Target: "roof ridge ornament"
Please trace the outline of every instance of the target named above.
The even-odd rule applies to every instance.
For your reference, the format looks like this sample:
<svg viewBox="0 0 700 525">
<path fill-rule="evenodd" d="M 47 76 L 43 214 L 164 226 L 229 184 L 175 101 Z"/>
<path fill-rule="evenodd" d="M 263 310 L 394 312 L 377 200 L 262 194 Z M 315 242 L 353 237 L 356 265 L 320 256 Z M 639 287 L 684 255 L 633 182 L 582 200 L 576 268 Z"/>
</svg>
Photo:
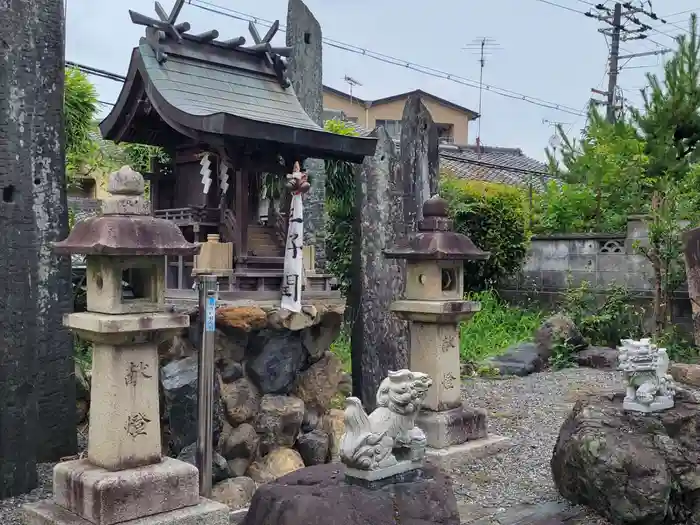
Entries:
<svg viewBox="0 0 700 525">
<path fill-rule="evenodd" d="M 187 34 L 191 27 L 188 22 L 177 23 L 177 19 L 184 5 L 185 0 L 176 0 L 169 15 L 159 2 L 155 2 L 155 11 L 158 16 L 157 19 L 129 10 L 132 23 L 139 25 L 146 26 L 146 41 L 154 51 L 157 61 L 162 64 L 169 57 L 163 48 L 162 42 L 169 39 L 181 44 L 185 40 L 205 44 L 210 44 L 218 48 L 227 49 L 236 49 L 262 58 L 269 67 L 273 69 L 280 85 L 286 89 L 291 85 L 286 73 L 287 67 L 286 59 L 291 55 L 292 48 L 287 46 L 279 47 L 272 47 L 271 41 L 278 31 L 280 26 L 279 19 L 274 22 L 265 35 L 261 37 L 254 23 L 249 22 L 249 31 L 254 42 L 252 46 L 244 47 L 246 40 L 243 36 L 224 41 L 218 41 L 219 34 L 218 30 L 211 30 L 201 34 Z"/>
</svg>

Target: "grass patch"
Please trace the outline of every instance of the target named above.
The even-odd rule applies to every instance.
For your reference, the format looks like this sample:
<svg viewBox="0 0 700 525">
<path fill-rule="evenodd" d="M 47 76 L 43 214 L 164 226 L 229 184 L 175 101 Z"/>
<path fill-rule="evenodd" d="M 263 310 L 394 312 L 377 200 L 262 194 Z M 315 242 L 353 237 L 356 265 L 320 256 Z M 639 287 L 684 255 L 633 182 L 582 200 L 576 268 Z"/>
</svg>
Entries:
<svg viewBox="0 0 700 525">
<path fill-rule="evenodd" d="M 481 301 L 481 310 L 470 319 L 460 325 L 460 356 L 463 363 L 478 363 L 489 357 L 499 355 L 509 347 L 519 342 L 531 340 L 534 332 L 541 324 L 544 316 L 544 312 L 528 310 L 509 305 L 500 299 L 494 291 L 486 291 L 477 293 L 469 294 L 469 300 Z"/>
<path fill-rule="evenodd" d="M 341 360 L 343 372 L 351 373 L 351 339 L 349 331 L 344 325 L 338 337 L 331 345 L 330 350 Z"/>
</svg>

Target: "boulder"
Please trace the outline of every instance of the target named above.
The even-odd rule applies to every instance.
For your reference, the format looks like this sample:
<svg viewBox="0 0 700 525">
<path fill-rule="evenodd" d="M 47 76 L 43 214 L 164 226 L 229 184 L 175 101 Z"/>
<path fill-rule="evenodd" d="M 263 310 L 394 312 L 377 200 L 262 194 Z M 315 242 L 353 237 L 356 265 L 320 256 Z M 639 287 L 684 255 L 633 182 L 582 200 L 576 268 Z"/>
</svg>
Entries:
<svg viewBox="0 0 700 525">
<path fill-rule="evenodd" d="M 607 347 L 591 346 L 573 355 L 574 362 L 579 366 L 583 367 L 599 369 L 616 369 L 618 364 L 618 356 L 619 352 L 615 349 Z"/>
<path fill-rule="evenodd" d="M 309 355 L 310 362 L 314 362 L 318 360 L 329 350 L 331 345 L 340 335 L 343 318 L 342 311 L 331 311 L 326 312 L 322 315 L 321 322 L 303 330 L 301 336 L 302 342 Z"/>
<path fill-rule="evenodd" d="M 322 464 L 327 461 L 329 449 L 329 437 L 327 433 L 321 430 L 313 430 L 313 431 L 300 435 L 296 443 L 296 447 L 306 466 L 310 466 Z"/>
<path fill-rule="evenodd" d="M 246 471 L 256 454 L 259 446 L 259 437 L 252 425 L 247 423 L 243 423 L 237 427 L 233 428 L 230 425 L 226 424 L 219 440 L 219 450 L 223 457 L 227 460 L 229 469 L 233 476 L 242 476 Z"/>
<path fill-rule="evenodd" d="M 329 460 L 335 462 L 340 461 L 339 452 L 340 446 L 340 442 L 345 431 L 344 418 L 344 411 L 339 409 L 332 409 L 322 417 L 321 428 L 329 437 Z"/>
<path fill-rule="evenodd" d="M 260 409 L 255 421 L 255 430 L 260 437 L 260 452 L 263 456 L 273 449 L 279 447 L 292 447 L 295 442 L 300 431 L 304 413 L 304 403 L 298 398 L 291 396 L 268 395 L 261 397 Z"/>
<path fill-rule="evenodd" d="M 228 384 L 236 381 L 244 377 L 244 370 L 242 364 L 234 361 L 227 360 L 225 361 L 221 361 L 217 364 L 220 375 L 223 382 Z"/>
<path fill-rule="evenodd" d="M 545 363 L 553 353 L 556 345 L 565 342 L 573 348 L 579 350 L 585 348 L 587 344 L 581 333 L 570 318 L 561 314 L 556 314 L 543 322 L 539 329 L 535 332 L 534 337 L 535 342 L 539 355 Z"/>
<path fill-rule="evenodd" d="M 700 365 L 694 364 L 673 363 L 670 367 L 669 372 L 675 381 L 689 385 L 700 389 Z"/>
<path fill-rule="evenodd" d="M 236 306 L 232 307 L 222 307 L 217 309 L 216 314 L 216 321 L 217 325 L 228 328 L 246 331 L 258 330 L 264 328 L 267 324 L 267 315 L 261 308 L 254 306 Z"/>
<path fill-rule="evenodd" d="M 212 462 L 212 482 L 217 483 L 231 477 L 227 462 L 225 458 L 215 451 L 213 451 Z M 186 462 L 197 467 L 196 458 L 196 453 L 197 447 L 195 442 L 183 448 L 177 457 L 178 460 Z"/>
<path fill-rule="evenodd" d="M 252 500 L 243 525 L 324 525 L 333 524 L 356 525 L 392 525 L 399 524 L 422 525 L 434 524 L 447 525 L 460 525 L 460 519 L 456 500 L 449 477 L 433 466 L 425 466 L 423 479 L 405 483 L 397 483 L 373 490 L 369 490 L 361 486 L 344 483 L 344 466 L 331 464 L 309 467 L 285 476 L 275 481 L 259 487 Z"/>
<path fill-rule="evenodd" d="M 305 407 L 305 411 L 303 419 L 301 428 L 302 432 L 310 432 L 318 428 L 321 423 L 322 418 L 321 414 L 317 408 L 313 407 Z"/>
<path fill-rule="evenodd" d="M 248 347 L 250 355 L 246 365 L 247 372 L 262 394 L 286 394 L 290 392 L 295 379 L 306 363 L 307 355 L 302 345 L 299 333 L 286 330 L 272 330 L 266 329 L 256 333 L 251 337 Z"/>
<path fill-rule="evenodd" d="M 225 383 L 222 381 L 220 385 L 221 397 L 225 410 L 226 419 L 233 427 L 249 420 L 253 419 L 258 412 L 261 398 L 257 388 L 248 378 L 244 377 L 230 383 Z"/>
<path fill-rule="evenodd" d="M 197 355 L 197 349 L 188 338 L 182 335 L 177 335 L 170 339 L 166 340 L 159 344 L 158 349 L 160 364 L 165 365 L 175 360 L 179 360 Z"/>
<path fill-rule="evenodd" d="M 197 404 L 198 370 L 197 356 L 191 356 L 186 358 L 170 362 L 160 369 L 160 378 L 163 397 L 164 413 L 167 420 L 170 434 L 169 448 L 173 454 L 178 454 L 187 445 L 195 441 L 197 437 Z M 218 442 L 223 426 L 223 420 L 224 408 L 221 400 L 219 388 L 219 381 L 215 381 L 214 405 L 214 445 Z"/>
<path fill-rule="evenodd" d="M 330 352 L 326 352 L 321 359 L 299 374 L 292 390 L 292 394 L 301 399 L 304 403 L 306 407 L 313 407 L 318 409 L 320 413 L 326 412 L 330 406 L 331 401 L 338 391 L 338 387 L 342 377 L 342 365 L 340 359 Z"/>
<path fill-rule="evenodd" d="M 217 329 L 216 333 L 214 359 L 216 364 L 220 366 L 224 363 L 232 362 L 237 363 L 243 361 L 248 340 L 248 334 L 242 330 L 230 329 Z"/>
<path fill-rule="evenodd" d="M 497 369 L 500 375 L 505 375 L 525 376 L 542 370 L 547 362 L 540 356 L 536 343 L 524 342 L 526 343 L 519 343 L 507 349 L 502 355 L 491 358 L 485 362 L 490 367 Z"/>
<path fill-rule="evenodd" d="M 258 483 L 268 483 L 285 475 L 300 469 L 304 469 L 304 463 L 301 457 L 297 451 L 289 448 L 279 448 L 273 450 L 263 458 L 256 461 L 251 464 L 246 474 Z"/>
<path fill-rule="evenodd" d="M 352 375 L 346 372 L 342 372 L 341 380 L 338 386 L 338 392 L 344 396 L 348 396 L 352 395 Z"/>
<path fill-rule="evenodd" d="M 686 390 L 678 390 L 674 408 L 659 413 L 645 414 L 622 410 L 624 394 L 590 395 L 578 401 L 561 428 L 551 461 L 551 468 L 555 484 L 561 494 L 572 503 L 585 505 L 617 525 L 648 525 L 682 523 L 693 525 L 700 525 L 700 507 L 697 503 L 697 495 L 700 488 L 700 427 L 697 423 L 700 418 L 700 400 Z"/>
<path fill-rule="evenodd" d="M 251 478 L 242 476 L 231 479 L 227 479 L 216 484 L 212 488 L 212 492 L 211 499 L 228 506 L 232 510 L 238 510 L 247 507 L 250 503 L 256 488 L 256 484 Z"/>
</svg>

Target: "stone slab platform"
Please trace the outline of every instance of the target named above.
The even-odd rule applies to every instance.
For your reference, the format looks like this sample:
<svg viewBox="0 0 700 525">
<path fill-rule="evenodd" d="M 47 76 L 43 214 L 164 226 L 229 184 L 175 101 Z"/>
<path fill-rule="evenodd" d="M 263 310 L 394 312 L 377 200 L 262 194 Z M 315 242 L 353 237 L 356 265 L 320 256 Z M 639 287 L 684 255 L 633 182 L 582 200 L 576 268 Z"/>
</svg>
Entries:
<svg viewBox="0 0 700 525">
<path fill-rule="evenodd" d="M 555 502 L 548 502 L 540 504 L 523 504 L 508 508 L 484 508 L 477 504 L 458 503 L 461 525 L 591 525 L 591 519 L 582 507 L 573 507 L 567 503 Z"/>
<path fill-rule="evenodd" d="M 54 468 L 53 501 L 59 506 L 96 525 L 112 525 L 148 516 L 196 505 L 200 502 L 198 475 L 196 467 L 185 462 L 170 458 L 165 458 L 159 463 L 142 467 L 113 472 L 93 465 L 86 459 L 60 463 Z"/>
<path fill-rule="evenodd" d="M 505 437 L 494 435 L 490 435 L 485 438 L 475 440 L 441 449 L 426 448 L 426 457 L 433 462 L 445 467 L 452 463 L 464 463 L 474 459 L 482 458 L 497 454 L 513 446 L 513 441 Z"/>
<path fill-rule="evenodd" d="M 118 525 L 229 525 L 229 516 L 230 512 L 227 506 L 208 500 L 200 499 L 200 504 L 173 511 L 128 521 L 122 522 Z M 45 500 L 40 502 L 26 505 L 22 507 L 22 524 L 27 525 L 95 525 L 95 524 L 69 511 L 50 500 Z"/>
</svg>

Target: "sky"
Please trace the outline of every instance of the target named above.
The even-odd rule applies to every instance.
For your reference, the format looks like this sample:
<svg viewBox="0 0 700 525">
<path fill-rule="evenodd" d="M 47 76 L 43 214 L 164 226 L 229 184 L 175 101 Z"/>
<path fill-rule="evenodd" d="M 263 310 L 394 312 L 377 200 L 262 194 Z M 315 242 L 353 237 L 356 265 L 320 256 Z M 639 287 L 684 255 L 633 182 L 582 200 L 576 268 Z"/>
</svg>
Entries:
<svg viewBox="0 0 700 525">
<path fill-rule="evenodd" d="M 353 88 L 353 95 L 372 100 L 418 88 L 477 111 L 479 106 L 479 55 L 474 42 L 487 37 L 489 42 L 482 82 L 511 96 L 501 96 L 494 88 L 482 90 L 481 143 L 487 146 L 520 148 L 531 157 L 544 161 L 544 150 L 553 134 L 554 123 L 561 123 L 569 135 L 577 135 L 585 123 L 585 107 L 592 95 L 591 88 L 606 90 L 608 39 L 597 30 L 605 25 L 582 14 L 592 9 L 593 0 L 443 0 L 439 2 L 408 0 L 304 0 L 321 24 L 324 38 L 466 79 L 468 85 L 420 72 L 411 67 L 389 64 L 358 52 L 351 52 L 324 44 L 323 69 L 324 84 L 347 92 L 346 74 L 363 84 Z M 145 29 L 130 22 L 129 8 L 155 18 L 152 0 L 67 0 L 66 60 L 123 75 L 127 73 L 130 55 Z M 287 0 L 187 0 L 178 20 L 190 22 L 194 33 L 217 29 L 222 40 L 244 35 L 250 43 L 247 22 L 234 17 L 260 19 L 259 32 L 264 35 L 266 22 L 278 19 L 283 26 L 286 21 Z M 668 17 L 666 24 L 637 15 L 652 27 L 648 40 L 621 42 L 621 55 L 674 48 L 673 36 L 687 29 L 689 13 L 670 15 L 691 10 L 700 11 L 700 0 L 655 0 L 651 9 L 661 17 Z M 639 89 L 645 85 L 645 73 L 663 74 L 663 55 L 621 60 L 619 84 L 629 105 L 641 105 Z M 91 76 L 102 102 L 112 103 L 118 98 L 121 83 Z M 544 105 L 570 108 L 569 112 L 526 102 L 538 98 Z M 470 142 L 474 142 L 478 131 L 477 121 L 470 124 Z M 160 0 L 167 12 L 175 0 Z M 274 41 L 282 45 L 285 36 L 281 31 Z M 105 104 L 101 118 L 111 109 Z M 611 0 L 602 3 L 612 8 Z"/>
</svg>

